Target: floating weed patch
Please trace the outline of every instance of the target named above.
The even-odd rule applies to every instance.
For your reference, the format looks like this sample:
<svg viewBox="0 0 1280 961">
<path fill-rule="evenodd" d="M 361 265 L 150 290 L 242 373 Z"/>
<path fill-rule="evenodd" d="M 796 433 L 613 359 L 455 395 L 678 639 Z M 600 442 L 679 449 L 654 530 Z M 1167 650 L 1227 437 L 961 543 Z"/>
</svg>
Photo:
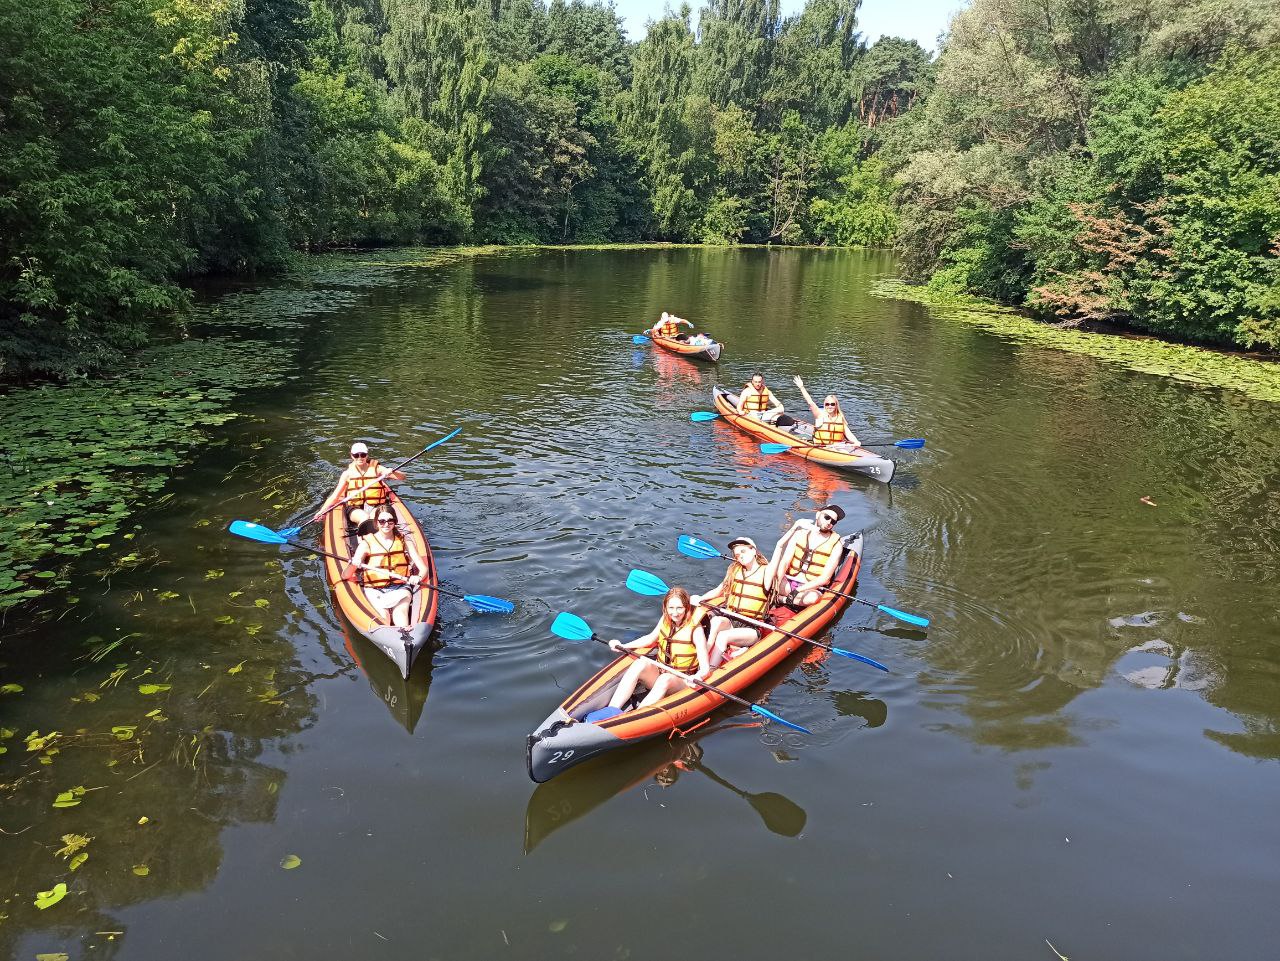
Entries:
<svg viewBox="0 0 1280 961">
<path fill-rule="evenodd" d="M 228 407 L 237 390 L 277 383 L 286 361 L 284 349 L 260 341 L 238 343 L 225 340 L 204 340 L 167 345 L 141 354 L 139 367 L 114 381 L 14 391 L 0 398 L 0 423 L 12 455 L 0 478 L 0 610 L 43 595 L 52 587 L 66 587 L 63 571 L 70 560 L 106 547 L 120 532 L 124 521 L 138 506 L 156 507 L 169 474 L 212 429 L 237 416 Z M 119 559 L 125 565 L 142 559 L 133 553 Z"/>
<path fill-rule="evenodd" d="M 882 281 L 873 286 L 873 293 L 880 297 L 918 302 L 930 308 L 931 312 L 945 319 L 959 321 L 984 330 L 1038 346 L 1085 355 L 1135 371 L 1169 378 L 1186 383 L 1238 391 L 1256 400 L 1280 402 L 1280 364 L 1256 360 L 1243 356 L 1143 337 L 1129 337 L 1053 327 L 1022 316 L 1006 308 L 984 305 L 979 301 L 933 296 L 928 291 L 897 281 Z"/>
</svg>

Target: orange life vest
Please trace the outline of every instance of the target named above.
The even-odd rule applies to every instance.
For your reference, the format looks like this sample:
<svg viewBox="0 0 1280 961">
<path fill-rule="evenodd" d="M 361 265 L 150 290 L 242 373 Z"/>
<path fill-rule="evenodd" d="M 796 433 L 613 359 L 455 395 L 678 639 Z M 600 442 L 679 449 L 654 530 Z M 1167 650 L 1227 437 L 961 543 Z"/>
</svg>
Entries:
<svg viewBox="0 0 1280 961">
<path fill-rule="evenodd" d="M 367 549 L 366 565 L 371 568 L 390 571 L 405 577 L 410 575 L 410 559 L 403 537 L 397 533 L 388 547 L 376 533 L 363 536 L 362 540 Z M 373 570 L 367 570 L 362 573 L 365 586 L 380 588 L 403 583 L 399 579 L 384 575 Z"/>
<path fill-rule="evenodd" d="M 691 611 L 680 628 L 673 628 L 667 616 L 663 615 L 657 639 L 657 651 L 659 660 L 676 670 L 686 673 L 697 670 L 699 666 L 696 644 L 693 640 L 693 634 L 698 628 L 697 619 L 693 617 Z"/>
<path fill-rule="evenodd" d="M 345 481 L 344 497 L 351 497 L 347 504 L 350 508 L 375 507 L 385 502 L 387 493 L 382 483 L 375 480 L 380 472 L 380 462 L 370 458 L 363 471 L 354 465 L 349 466 L 344 473 Z"/>
<path fill-rule="evenodd" d="M 786 576 L 800 580 L 808 580 L 822 573 L 834 551 L 835 546 L 840 542 L 840 534 L 833 532 L 829 538 L 815 547 L 810 545 L 810 540 L 814 532 L 811 530 L 806 533 L 803 543 L 798 539 L 795 544 L 786 571 Z"/>
<path fill-rule="evenodd" d="M 828 417 L 822 426 L 816 428 L 813 438 L 814 444 L 822 446 L 840 443 L 846 441 L 845 421 L 841 413 Z"/>
<path fill-rule="evenodd" d="M 661 321 L 654 327 L 653 332 L 658 336 L 670 338 L 674 337 L 680 332 L 680 326 L 675 320 L 669 319 L 665 321 Z"/>
<path fill-rule="evenodd" d="M 772 393 L 766 386 L 763 391 L 758 392 L 748 383 L 747 388 L 749 392 L 743 405 L 743 412 L 748 413 L 757 413 L 766 411 L 772 406 L 770 402 L 774 399 Z"/>
<path fill-rule="evenodd" d="M 755 572 L 748 574 L 738 565 L 728 587 L 727 597 L 725 606 L 731 611 L 751 617 L 760 617 L 768 607 L 768 593 L 765 586 L 766 565 L 759 564 Z"/>
</svg>

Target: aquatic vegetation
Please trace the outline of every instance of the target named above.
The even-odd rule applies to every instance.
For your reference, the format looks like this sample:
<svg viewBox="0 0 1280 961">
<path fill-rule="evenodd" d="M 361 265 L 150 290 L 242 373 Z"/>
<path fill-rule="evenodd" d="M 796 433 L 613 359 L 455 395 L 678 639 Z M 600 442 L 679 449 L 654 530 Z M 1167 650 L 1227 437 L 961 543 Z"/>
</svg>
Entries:
<svg viewBox="0 0 1280 961">
<path fill-rule="evenodd" d="M 1280 402 L 1280 364 L 1229 353 L 1163 341 L 1154 338 L 1097 333 L 1051 326 L 1022 316 L 1009 309 L 988 305 L 973 299 L 953 296 L 937 297 L 926 290 L 897 281 L 881 281 L 872 290 L 879 297 L 920 302 L 939 318 L 964 323 L 1004 337 L 1046 348 L 1087 355 L 1138 372 L 1169 378 L 1190 384 L 1238 391 L 1256 400 Z"/>
</svg>

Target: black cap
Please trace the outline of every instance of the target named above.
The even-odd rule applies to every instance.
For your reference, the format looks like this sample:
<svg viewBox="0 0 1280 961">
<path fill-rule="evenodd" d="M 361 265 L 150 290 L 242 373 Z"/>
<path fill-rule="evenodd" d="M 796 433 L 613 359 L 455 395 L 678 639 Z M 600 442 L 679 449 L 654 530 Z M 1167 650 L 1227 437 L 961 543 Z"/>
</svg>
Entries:
<svg viewBox="0 0 1280 961">
<path fill-rule="evenodd" d="M 835 514 L 838 522 L 844 519 L 846 515 L 845 511 L 837 505 L 833 503 L 824 506 L 817 509 L 819 511 L 817 512 L 828 511 Z"/>
</svg>

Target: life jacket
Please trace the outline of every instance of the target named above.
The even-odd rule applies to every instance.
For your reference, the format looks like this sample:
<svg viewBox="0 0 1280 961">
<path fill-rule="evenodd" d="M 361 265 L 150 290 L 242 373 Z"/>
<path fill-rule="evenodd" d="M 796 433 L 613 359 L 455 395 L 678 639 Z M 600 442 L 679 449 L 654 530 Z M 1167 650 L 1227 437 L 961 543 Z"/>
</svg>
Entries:
<svg viewBox="0 0 1280 961">
<path fill-rule="evenodd" d="M 387 492 L 382 483 L 375 480 L 380 471 L 380 462 L 370 458 L 365 468 L 361 470 L 353 465 L 349 466 L 344 473 L 346 483 L 343 496 L 352 498 L 347 502 L 349 507 L 355 508 L 379 506 L 386 501 Z"/>
<path fill-rule="evenodd" d="M 728 586 L 727 596 L 725 605 L 730 611 L 752 617 L 761 617 L 768 605 L 768 593 L 765 586 L 766 565 L 759 564 L 755 572 L 748 574 L 738 565 Z"/>
<path fill-rule="evenodd" d="M 410 559 L 403 536 L 396 534 L 390 546 L 382 542 L 377 533 L 366 535 L 361 538 L 367 549 L 367 558 L 365 562 L 368 567 L 391 571 L 407 578 L 410 574 Z M 365 586 L 380 588 L 404 583 L 398 579 L 390 577 L 372 570 L 367 570 L 362 573 Z"/>
<path fill-rule="evenodd" d="M 840 443 L 846 441 L 845 421 L 841 413 L 828 417 L 822 426 L 816 428 L 813 437 L 814 445 L 828 445 Z"/>
<path fill-rule="evenodd" d="M 653 329 L 654 334 L 661 337 L 672 338 L 676 336 L 680 330 L 680 326 L 673 318 L 668 320 L 659 322 Z"/>
<path fill-rule="evenodd" d="M 746 413 L 759 413 L 769 409 L 771 405 L 772 393 L 766 386 L 762 391 L 757 392 L 749 383 L 747 387 L 749 391 L 742 409 Z"/>
<path fill-rule="evenodd" d="M 696 645 L 693 639 L 694 632 L 698 627 L 697 620 L 690 614 L 680 628 L 673 628 L 667 616 L 663 615 L 657 639 L 657 651 L 659 660 L 676 670 L 686 673 L 698 670 L 699 664 Z"/>
<path fill-rule="evenodd" d="M 820 574 L 825 568 L 842 536 L 833 531 L 830 538 L 815 547 L 809 544 L 814 531 L 806 531 L 803 543 L 797 539 L 789 560 L 785 576 L 801 580 L 808 580 Z"/>
</svg>

